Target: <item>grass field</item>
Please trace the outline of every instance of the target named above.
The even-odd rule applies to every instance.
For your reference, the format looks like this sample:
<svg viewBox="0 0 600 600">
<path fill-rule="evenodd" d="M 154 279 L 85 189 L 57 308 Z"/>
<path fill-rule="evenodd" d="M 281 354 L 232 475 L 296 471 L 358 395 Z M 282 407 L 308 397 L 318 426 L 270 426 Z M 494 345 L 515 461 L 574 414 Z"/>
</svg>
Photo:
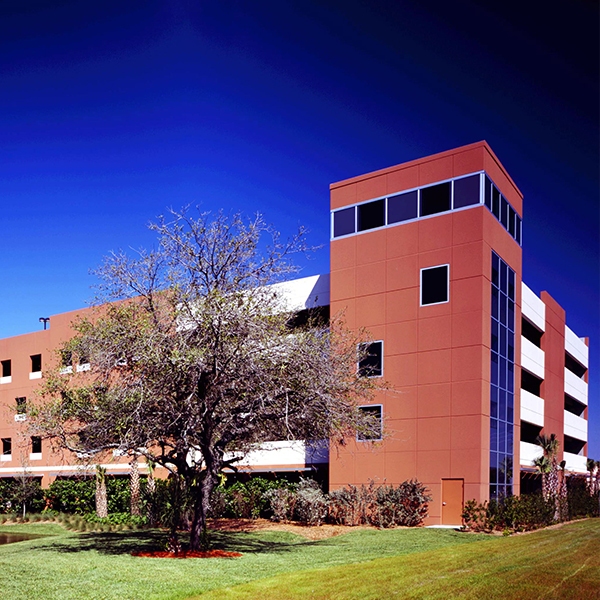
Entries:
<svg viewBox="0 0 600 600">
<path fill-rule="evenodd" d="M 56 525 L 20 525 L 0 527 L 0 531 L 45 533 L 50 537 L 0 546 L 0 599 L 33 599 L 209 599 L 362 598 L 585 598 L 600 598 L 600 520 L 587 520 L 548 530 L 508 538 L 466 534 L 447 530 L 412 529 L 392 530 L 356 530 L 347 534 L 314 542 L 290 533 L 265 531 L 257 533 L 215 533 L 214 538 L 219 547 L 244 553 L 239 559 L 194 559 L 182 560 L 135 558 L 129 554 L 134 550 L 160 548 L 165 535 L 151 532 L 73 534 Z"/>
</svg>

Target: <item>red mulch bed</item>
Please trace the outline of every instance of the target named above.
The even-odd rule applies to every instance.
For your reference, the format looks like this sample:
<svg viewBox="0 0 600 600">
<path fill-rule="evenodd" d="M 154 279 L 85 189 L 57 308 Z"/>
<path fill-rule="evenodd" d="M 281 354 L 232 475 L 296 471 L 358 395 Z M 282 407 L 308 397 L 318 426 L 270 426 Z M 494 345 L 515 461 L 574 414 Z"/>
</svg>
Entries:
<svg viewBox="0 0 600 600">
<path fill-rule="evenodd" d="M 132 553 L 132 556 L 150 558 L 177 558 L 181 559 L 188 558 L 232 558 L 241 557 L 242 553 L 219 550 L 197 551 L 185 551 L 185 550 L 176 554 L 166 551 L 157 551 L 147 552 L 141 551 Z"/>
</svg>

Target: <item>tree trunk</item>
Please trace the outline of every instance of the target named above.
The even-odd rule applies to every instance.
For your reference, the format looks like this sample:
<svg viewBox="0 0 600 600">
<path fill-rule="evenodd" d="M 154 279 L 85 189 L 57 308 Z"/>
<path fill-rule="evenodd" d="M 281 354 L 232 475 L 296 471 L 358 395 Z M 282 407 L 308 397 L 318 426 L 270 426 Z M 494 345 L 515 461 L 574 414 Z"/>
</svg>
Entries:
<svg viewBox="0 0 600 600">
<path fill-rule="evenodd" d="M 135 455 L 130 464 L 131 469 L 130 472 L 130 511 L 132 516 L 140 516 L 140 478 L 137 457 Z"/>
<path fill-rule="evenodd" d="M 196 497 L 194 505 L 194 514 L 192 526 L 190 534 L 190 550 L 205 550 L 209 549 L 209 543 L 206 520 L 210 507 L 210 501 L 213 490 L 217 484 L 218 478 L 217 473 L 212 473 L 206 469 L 200 482 L 199 490 Z"/>
<path fill-rule="evenodd" d="M 107 498 L 106 483 L 105 478 L 106 472 L 104 468 L 97 466 L 96 471 L 96 489 L 95 493 L 96 509 L 97 516 L 100 518 L 106 518 L 108 515 Z"/>
</svg>

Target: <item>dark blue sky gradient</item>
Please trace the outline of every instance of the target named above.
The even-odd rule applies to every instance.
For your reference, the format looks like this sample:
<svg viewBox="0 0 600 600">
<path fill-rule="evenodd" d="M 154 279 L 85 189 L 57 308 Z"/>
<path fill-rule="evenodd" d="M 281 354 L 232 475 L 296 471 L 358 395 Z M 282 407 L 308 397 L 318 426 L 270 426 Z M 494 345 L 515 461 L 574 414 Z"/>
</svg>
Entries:
<svg viewBox="0 0 600 600">
<path fill-rule="evenodd" d="M 546 288 L 567 311 L 567 323 L 579 335 L 591 336 L 590 455 L 600 458 L 599 342 L 600 338 L 598 59 L 599 52 L 598 5 L 590 0 L 507 2 L 490 9 L 485 2 L 333 2 L 287 1 L 230 2 L 168 1 L 88 2 L 8 0 L 0 4 L 0 253 L 0 338 L 38 329 L 38 317 L 83 307 L 91 297 L 89 271 L 112 249 L 152 245 L 153 239 L 143 226 L 167 208 L 199 204 L 204 208 L 259 212 L 286 236 L 302 224 L 311 230 L 310 242 L 325 245 L 309 260 L 299 259 L 304 275 L 328 271 L 328 185 L 332 182 L 483 139 L 487 140 L 524 194 L 524 279 L 536 293 Z"/>
</svg>

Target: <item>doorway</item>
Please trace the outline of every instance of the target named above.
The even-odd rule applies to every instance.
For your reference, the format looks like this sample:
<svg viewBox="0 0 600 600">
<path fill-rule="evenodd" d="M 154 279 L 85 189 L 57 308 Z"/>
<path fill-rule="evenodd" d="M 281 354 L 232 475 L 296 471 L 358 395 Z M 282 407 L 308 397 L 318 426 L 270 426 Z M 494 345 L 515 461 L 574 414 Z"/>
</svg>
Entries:
<svg viewBox="0 0 600 600">
<path fill-rule="evenodd" d="M 442 479 L 442 506 L 441 521 L 443 525 L 462 525 L 462 516 L 464 497 L 464 479 Z"/>
</svg>

